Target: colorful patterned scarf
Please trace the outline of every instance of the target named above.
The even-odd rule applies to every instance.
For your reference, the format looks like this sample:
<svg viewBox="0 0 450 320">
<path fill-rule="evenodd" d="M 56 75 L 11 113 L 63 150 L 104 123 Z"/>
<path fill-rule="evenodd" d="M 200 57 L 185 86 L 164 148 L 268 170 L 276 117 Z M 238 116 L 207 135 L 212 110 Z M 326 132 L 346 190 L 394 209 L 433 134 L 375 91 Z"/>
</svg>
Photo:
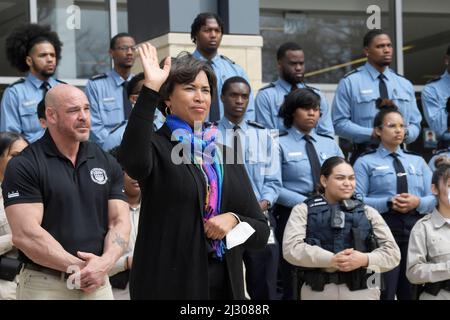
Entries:
<svg viewBox="0 0 450 320">
<path fill-rule="evenodd" d="M 190 159 L 203 173 L 207 181 L 207 193 L 205 201 L 205 209 L 203 212 L 203 220 L 204 222 L 220 213 L 221 203 L 221 197 L 223 177 L 223 166 L 219 158 L 220 152 L 218 152 L 215 141 L 218 130 L 215 126 L 208 127 L 194 132 L 192 128 L 184 121 L 173 115 L 168 115 L 166 121 L 166 123 L 171 130 L 173 135 L 177 140 L 185 145 L 184 150 L 190 150 Z M 222 259 L 225 249 L 224 240 L 210 240 L 213 247 L 218 258 Z"/>
</svg>

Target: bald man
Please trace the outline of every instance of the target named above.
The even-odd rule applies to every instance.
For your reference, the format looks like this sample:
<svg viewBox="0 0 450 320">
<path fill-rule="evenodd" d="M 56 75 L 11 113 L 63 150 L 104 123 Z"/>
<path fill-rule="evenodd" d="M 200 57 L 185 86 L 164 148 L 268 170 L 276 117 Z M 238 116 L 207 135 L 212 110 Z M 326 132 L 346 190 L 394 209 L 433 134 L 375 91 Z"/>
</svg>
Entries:
<svg viewBox="0 0 450 320">
<path fill-rule="evenodd" d="M 62 84 L 49 90 L 45 100 L 47 129 L 43 137 L 33 143 L 20 154 L 10 161 L 6 170 L 2 188 L 7 217 L 10 223 L 14 245 L 20 250 L 20 258 L 25 265 L 19 275 L 18 299 L 113 299 L 112 292 L 107 275 L 123 252 L 127 248 L 130 228 L 126 199 L 123 193 L 123 176 L 121 168 L 113 157 L 103 151 L 95 144 L 88 141 L 90 128 L 90 117 L 88 100 L 82 91 L 73 86 Z"/>
</svg>

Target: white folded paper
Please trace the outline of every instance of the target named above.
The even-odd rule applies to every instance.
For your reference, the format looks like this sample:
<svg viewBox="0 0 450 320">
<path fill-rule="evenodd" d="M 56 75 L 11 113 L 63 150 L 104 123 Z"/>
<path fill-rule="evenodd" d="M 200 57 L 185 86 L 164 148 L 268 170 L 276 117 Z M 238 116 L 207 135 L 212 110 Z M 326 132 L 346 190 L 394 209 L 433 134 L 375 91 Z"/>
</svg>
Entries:
<svg viewBox="0 0 450 320">
<path fill-rule="evenodd" d="M 230 249 L 243 243 L 255 232 L 255 229 L 250 226 L 247 222 L 239 222 L 226 236 L 226 241 L 227 249 Z"/>
</svg>

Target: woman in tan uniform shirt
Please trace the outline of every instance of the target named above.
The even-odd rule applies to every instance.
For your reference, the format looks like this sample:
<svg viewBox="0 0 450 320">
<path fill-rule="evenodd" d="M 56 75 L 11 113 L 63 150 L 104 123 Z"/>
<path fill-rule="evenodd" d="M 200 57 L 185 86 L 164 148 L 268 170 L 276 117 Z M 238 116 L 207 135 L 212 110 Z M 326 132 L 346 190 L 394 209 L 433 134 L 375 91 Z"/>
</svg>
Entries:
<svg viewBox="0 0 450 320">
<path fill-rule="evenodd" d="M 410 282 L 416 284 L 424 284 L 423 291 L 420 296 L 419 300 L 450 300 L 450 189 L 450 160 L 447 158 L 438 158 L 435 163 L 436 169 L 433 174 L 432 181 L 432 190 L 438 200 L 438 204 L 432 213 L 419 220 L 413 228 L 410 235 L 407 262 L 407 270 L 406 275 Z"/>
</svg>

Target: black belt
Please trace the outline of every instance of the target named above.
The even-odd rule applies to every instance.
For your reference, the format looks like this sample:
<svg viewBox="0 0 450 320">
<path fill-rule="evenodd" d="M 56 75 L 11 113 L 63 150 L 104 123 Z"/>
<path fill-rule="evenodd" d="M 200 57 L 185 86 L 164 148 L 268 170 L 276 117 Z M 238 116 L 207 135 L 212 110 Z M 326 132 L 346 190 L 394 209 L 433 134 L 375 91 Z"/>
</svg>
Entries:
<svg viewBox="0 0 450 320">
<path fill-rule="evenodd" d="M 38 265 L 34 263 L 26 263 L 25 268 L 26 269 L 36 271 L 62 279 L 66 280 L 70 275 L 70 274 L 63 272 L 59 271 L 49 268 Z"/>
</svg>

